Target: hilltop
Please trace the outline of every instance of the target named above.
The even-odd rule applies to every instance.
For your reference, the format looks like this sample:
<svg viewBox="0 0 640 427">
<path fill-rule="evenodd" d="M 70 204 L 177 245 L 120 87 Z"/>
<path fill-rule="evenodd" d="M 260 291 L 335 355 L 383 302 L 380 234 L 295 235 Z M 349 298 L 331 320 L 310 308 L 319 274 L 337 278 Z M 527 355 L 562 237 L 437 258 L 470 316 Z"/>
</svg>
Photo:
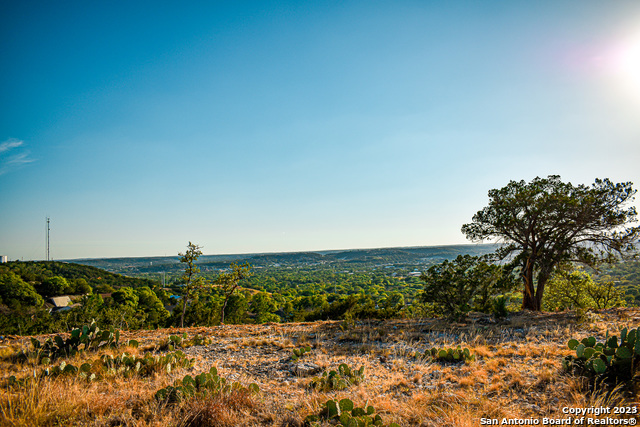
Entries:
<svg viewBox="0 0 640 427">
<path fill-rule="evenodd" d="M 566 348 L 567 339 L 592 335 L 601 341 L 607 332 L 616 334 L 622 326 L 639 325 L 639 309 L 612 309 L 589 314 L 580 320 L 573 312 L 549 314 L 517 312 L 501 323 L 492 323 L 488 316 L 474 316 L 461 323 L 451 324 L 435 319 L 355 322 L 326 322 L 224 326 L 125 332 L 120 340 L 137 339 L 140 347 L 108 350 L 61 359 L 76 366 L 105 354 L 119 355 L 123 351 L 139 356 L 146 352 L 158 355 L 169 354 L 169 337 L 185 334 L 190 342 L 180 349 L 193 361 L 193 367 L 158 371 L 151 376 L 116 374 L 89 383 L 76 375 L 45 378 L 22 387 L 6 387 L 8 376 L 27 377 L 42 367 L 16 361 L 15 353 L 32 347 L 28 337 L 12 337 L 1 343 L 0 381 L 5 385 L 0 393 L 0 409 L 4 415 L 1 425 L 58 425 L 63 419 L 65 424 L 100 426 L 289 426 L 302 426 L 305 417 L 319 413 L 326 400 L 349 398 L 358 406 L 373 406 L 385 424 L 395 422 L 402 426 L 479 426 L 480 419 L 529 418 L 540 420 L 544 417 L 567 419 L 561 408 L 610 407 L 634 402 L 588 396 L 585 382 L 562 371 L 561 358 L 571 352 Z M 220 376 L 244 386 L 254 382 L 261 390 L 256 394 L 240 391 L 191 399 L 174 404 L 159 402 L 154 396 L 157 391 L 184 377 L 208 371 L 215 366 Z M 342 390 L 317 390 L 310 387 L 313 377 L 344 364 L 354 369 L 364 366 L 364 380 Z M 467 363 L 436 362 L 425 357 L 423 352 L 433 347 L 444 348 L 457 346 L 468 347 L 476 359 Z M 308 346 L 309 350 L 299 361 L 293 360 L 293 351 Z M 305 366 L 319 371 L 308 376 Z M 628 419 L 630 415 L 608 415 Z"/>
</svg>

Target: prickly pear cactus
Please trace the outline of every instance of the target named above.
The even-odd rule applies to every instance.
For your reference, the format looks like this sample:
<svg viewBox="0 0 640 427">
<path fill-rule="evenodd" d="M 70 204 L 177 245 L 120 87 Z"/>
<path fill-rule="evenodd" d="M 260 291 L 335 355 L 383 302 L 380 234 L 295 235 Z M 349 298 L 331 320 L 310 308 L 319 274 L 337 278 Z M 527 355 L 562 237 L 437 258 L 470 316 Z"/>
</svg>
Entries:
<svg viewBox="0 0 640 427">
<path fill-rule="evenodd" d="M 455 348 L 444 348 L 440 349 L 434 348 L 425 352 L 425 358 L 438 362 L 461 363 L 469 363 L 475 361 L 475 357 L 468 348 L 463 348 L 459 345 Z"/>
<path fill-rule="evenodd" d="M 604 342 L 598 343 L 595 337 L 586 337 L 581 340 L 571 339 L 568 343 L 568 348 L 575 352 L 575 355 L 566 356 L 563 360 L 563 368 L 568 372 L 588 377 L 591 391 L 608 391 L 620 385 L 628 392 L 635 394 L 634 380 L 640 373 L 640 333 L 638 329 L 629 330 L 624 327 L 620 332 L 620 342 L 617 336 L 611 336 L 607 333 Z"/>
<path fill-rule="evenodd" d="M 323 372 L 321 376 L 313 378 L 310 384 L 311 387 L 319 391 L 343 390 L 351 386 L 360 384 L 364 379 L 364 366 L 362 366 L 358 369 L 351 369 L 348 365 L 344 364 L 340 364 L 337 371 L 333 370 Z"/>
<path fill-rule="evenodd" d="M 120 331 L 116 330 L 112 327 L 108 330 L 101 331 L 94 320 L 90 324 L 72 330 L 69 338 L 65 338 L 57 334 L 53 339 L 49 338 L 42 343 L 35 338 L 31 338 L 31 342 L 34 350 L 23 355 L 27 358 L 33 357 L 42 363 L 47 364 L 56 359 L 63 357 L 68 357 L 73 356 L 80 352 L 87 351 L 95 351 L 99 348 L 115 348 L 119 346 Z M 131 346 L 136 346 L 137 342 L 134 339 L 127 344 Z"/>
<path fill-rule="evenodd" d="M 219 377 L 216 368 L 212 367 L 210 370 L 194 377 L 187 375 L 181 380 L 177 380 L 173 386 L 166 387 L 157 391 L 155 396 L 157 400 L 171 404 L 197 396 L 227 394 L 233 391 L 240 391 L 254 394 L 259 392 L 259 388 L 257 384 L 253 383 L 246 387 L 237 382 L 230 383 L 225 378 Z"/>
<path fill-rule="evenodd" d="M 393 427 L 399 427 L 396 423 L 384 424 L 381 416 L 375 413 L 374 407 L 369 405 L 365 407 L 356 407 L 352 400 L 346 398 L 339 401 L 330 399 L 326 402 L 318 415 L 310 415 L 306 417 L 305 424 L 312 427 L 319 426 L 321 421 L 328 421 L 333 424 L 346 427 L 366 427 L 370 426 Z"/>
<path fill-rule="evenodd" d="M 293 349 L 292 353 L 291 360 L 295 362 L 311 351 L 311 347 L 309 346 L 304 346 L 306 347 L 302 347 L 299 349 Z"/>
</svg>

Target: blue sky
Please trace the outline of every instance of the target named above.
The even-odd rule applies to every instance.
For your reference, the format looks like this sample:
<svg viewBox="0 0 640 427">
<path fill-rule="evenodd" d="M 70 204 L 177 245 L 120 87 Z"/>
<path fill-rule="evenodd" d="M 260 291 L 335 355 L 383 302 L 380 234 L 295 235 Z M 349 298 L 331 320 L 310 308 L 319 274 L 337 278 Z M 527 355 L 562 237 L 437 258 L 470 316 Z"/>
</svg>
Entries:
<svg viewBox="0 0 640 427">
<path fill-rule="evenodd" d="M 512 1 L 182 2 L 2 2 L 0 14 L 0 253 L 16 260 L 45 258 L 45 217 L 51 217 L 51 254 L 54 259 L 132 256 L 174 255 L 192 241 L 204 246 L 205 254 L 453 244 L 466 242 L 459 228 L 488 203 L 487 191 L 512 181 L 556 174 L 574 183 L 592 183 L 595 178 L 640 182 L 640 2 L 587 0 Z"/>
</svg>

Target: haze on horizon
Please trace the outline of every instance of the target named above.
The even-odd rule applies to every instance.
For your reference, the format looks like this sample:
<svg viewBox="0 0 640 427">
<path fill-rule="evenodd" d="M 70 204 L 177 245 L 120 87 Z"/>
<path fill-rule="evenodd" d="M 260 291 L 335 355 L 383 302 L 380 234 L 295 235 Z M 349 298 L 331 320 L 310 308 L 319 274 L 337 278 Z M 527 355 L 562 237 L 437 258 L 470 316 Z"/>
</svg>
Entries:
<svg viewBox="0 0 640 427">
<path fill-rule="evenodd" d="M 45 217 L 51 217 L 51 257 L 57 259 L 176 255 L 190 241 L 202 245 L 205 255 L 458 244 L 468 244 L 459 228 L 487 203 L 487 191 L 517 180 L 557 174 L 568 182 L 590 184 L 598 177 L 640 185 L 640 3 L 634 0 L 488 1 L 402 1 L 394 2 L 221 2 L 180 4 L 80 2 L 63 3 L 5 2 L 0 5 L 0 109 L 0 253 L 16 260 L 45 258 Z"/>
</svg>

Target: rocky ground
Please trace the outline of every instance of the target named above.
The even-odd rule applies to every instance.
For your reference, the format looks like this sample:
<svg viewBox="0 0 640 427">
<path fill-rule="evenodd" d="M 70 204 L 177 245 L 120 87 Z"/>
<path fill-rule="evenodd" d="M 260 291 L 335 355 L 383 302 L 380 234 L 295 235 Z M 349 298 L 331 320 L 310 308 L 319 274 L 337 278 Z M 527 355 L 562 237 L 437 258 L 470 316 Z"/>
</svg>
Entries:
<svg viewBox="0 0 640 427">
<path fill-rule="evenodd" d="M 75 386 L 78 393 L 87 395 L 86 400 L 95 399 L 95 393 L 110 393 L 117 396 L 110 405 L 88 417 L 81 398 L 71 411 L 78 425 L 257 425 L 290 426 L 302 425 L 306 415 L 318 414 L 326 400 L 348 398 L 358 405 L 373 405 L 386 423 L 394 422 L 404 426 L 479 426 L 482 419 L 533 419 L 542 421 L 545 417 L 567 419 L 561 408 L 586 408 L 596 405 L 612 406 L 620 404 L 613 395 L 607 399 L 587 393 L 585 381 L 562 372 L 561 359 L 571 351 L 565 346 L 568 340 L 592 335 L 601 341 L 607 332 L 617 334 L 621 327 L 639 327 L 640 311 L 636 309 L 616 309 L 590 313 L 578 320 L 574 313 L 517 313 L 498 323 L 488 316 L 476 315 L 459 324 L 451 324 L 437 319 L 380 321 L 246 325 L 125 332 L 122 339 L 136 339 L 141 342 L 137 352 L 164 353 L 169 335 L 201 336 L 211 340 L 207 345 L 194 345 L 182 349 L 194 362 L 193 368 L 150 379 L 136 379 L 123 391 L 125 381 L 95 386 Z M 257 383 L 261 392 L 245 404 L 227 407 L 224 416 L 211 411 L 212 402 L 200 402 L 199 414 L 206 411 L 209 421 L 192 422 L 193 410 L 186 407 L 160 407 L 152 398 L 156 390 L 187 374 L 206 372 L 214 365 L 221 376 L 244 384 Z M 309 387 L 314 378 L 344 363 L 353 368 L 364 366 L 364 381 L 347 389 L 319 391 Z M 423 354 L 427 349 L 459 346 L 470 348 L 477 360 L 466 363 L 435 362 Z M 25 367 L 10 365 L 6 357 L 0 372 L 3 378 L 27 371 Z M 14 337 L 2 343 L 7 349 L 28 346 L 27 338 Z M 7 401 L 15 391 L 4 390 L 0 403 L 7 423 Z M 311 351 L 294 361 L 293 350 L 309 346 Z M 627 399 L 625 405 L 635 405 L 635 401 Z"/>
</svg>

